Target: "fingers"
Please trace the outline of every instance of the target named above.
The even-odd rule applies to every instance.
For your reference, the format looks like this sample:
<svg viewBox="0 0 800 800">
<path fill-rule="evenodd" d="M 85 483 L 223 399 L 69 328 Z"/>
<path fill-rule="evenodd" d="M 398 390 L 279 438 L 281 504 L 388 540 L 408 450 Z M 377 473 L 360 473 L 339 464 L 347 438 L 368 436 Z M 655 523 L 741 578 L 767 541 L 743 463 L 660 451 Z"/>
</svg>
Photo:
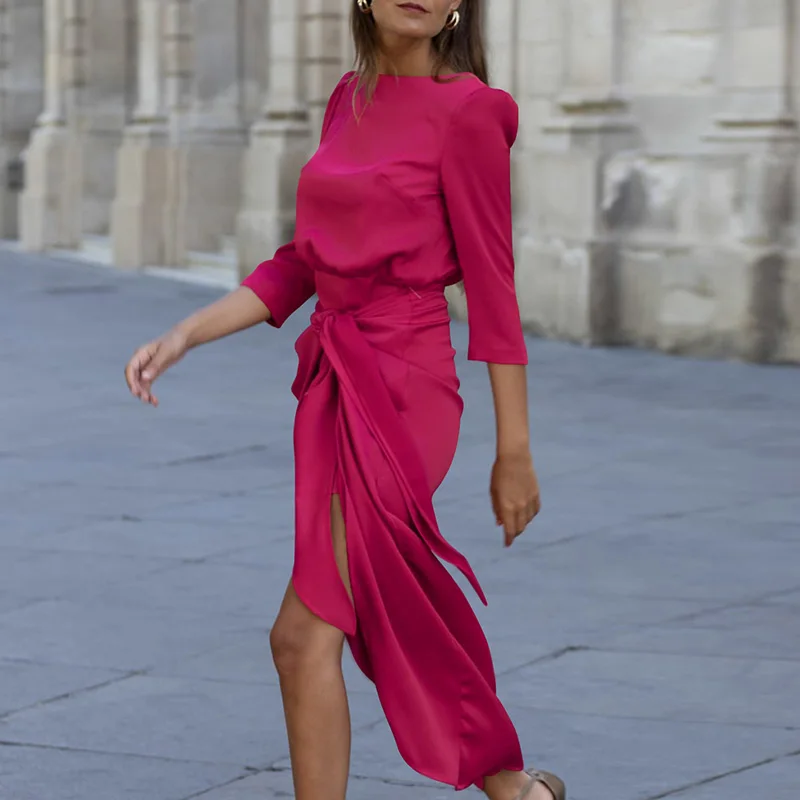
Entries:
<svg viewBox="0 0 800 800">
<path fill-rule="evenodd" d="M 521 507 L 517 506 L 510 506 L 501 511 L 499 515 L 495 512 L 500 524 L 504 526 L 505 542 L 507 547 L 511 545 L 517 537 L 521 535 L 530 523 L 540 511 L 541 503 L 539 494 L 536 494 L 527 504 Z"/>
<path fill-rule="evenodd" d="M 125 370 L 126 381 L 132 394 L 144 402 L 155 406 L 159 405 L 157 399 L 151 392 L 151 385 L 154 378 L 152 361 L 158 350 L 156 343 L 141 348 L 137 351 L 128 363 Z"/>
</svg>

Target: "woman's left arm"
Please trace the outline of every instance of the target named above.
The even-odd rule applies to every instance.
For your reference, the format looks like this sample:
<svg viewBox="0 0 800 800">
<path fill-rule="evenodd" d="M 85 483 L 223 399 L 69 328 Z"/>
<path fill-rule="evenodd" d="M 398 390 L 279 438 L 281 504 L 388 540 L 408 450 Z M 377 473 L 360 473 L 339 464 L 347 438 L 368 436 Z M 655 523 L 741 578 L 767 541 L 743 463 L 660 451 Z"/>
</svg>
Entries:
<svg viewBox="0 0 800 800">
<path fill-rule="evenodd" d="M 539 489 L 530 451 L 526 372 L 527 356 L 515 287 L 512 224 L 510 151 L 518 130 L 518 109 L 511 96 L 501 91 L 482 86 L 466 98 L 454 114 L 445 143 L 442 165 L 443 189 L 458 260 L 462 271 L 467 302 L 469 325 L 468 359 L 487 362 L 493 394 L 496 419 L 497 453 L 489 489 L 497 523 L 504 528 L 506 545 L 510 545 L 533 518 L 540 508 Z"/>
<path fill-rule="evenodd" d="M 506 546 L 510 546 L 540 510 L 541 504 L 539 486 L 531 455 L 529 429 L 526 370 L 525 365 L 488 363 L 495 410 L 497 451 L 490 484 L 490 493 L 497 524 L 503 526 Z"/>
</svg>

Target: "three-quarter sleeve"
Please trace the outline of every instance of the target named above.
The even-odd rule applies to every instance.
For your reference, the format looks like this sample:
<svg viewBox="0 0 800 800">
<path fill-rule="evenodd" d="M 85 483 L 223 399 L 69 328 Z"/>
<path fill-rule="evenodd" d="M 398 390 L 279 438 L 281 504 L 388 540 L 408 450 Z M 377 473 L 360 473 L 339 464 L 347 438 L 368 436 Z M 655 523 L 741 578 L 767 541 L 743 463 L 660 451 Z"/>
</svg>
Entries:
<svg viewBox="0 0 800 800">
<path fill-rule="evenodd" d="M 241 285 L 253 291 L 270 311 L 268 323 L 278 328 L 315 293 L 315 283 L 313 271 L 297 253 L 294 243 L 289 243 L 279 248 L 273 258 L 258 265 L 253 272 L 242 281 Z"/>
<path fill-rule="evenodd" d="M 514 269 L 510 150 L 516 138 L 518 127 L 518 108 L 511 96 L 500 90 L 482 86 L 467 97 L 454 113 L 444 143 L 441 172 L 443 192 L 457 257 L 462 274 L 467 303 L 469 331 L 468 359 L 493 363 L 527 364 L 527 350 L 523 334 L 514 278 Z"/>
<path fill-rule="evenodd" d="M 290 316 L 315 294 L 314 270 L 306 264 L 298 253 L 294 243 L 290 242 L 278 249 L 272 259 L 262 262 L 240 284 L 253 291 L 270 311 L 268 323 L 275 327 L 281 327 Z M 322 124 L 321 141 L 325 138 L 338 109 L 340 99 L 352 73 L 348 73 L 341 79 L 331 95 L 327 105 Z"/>
</svg>

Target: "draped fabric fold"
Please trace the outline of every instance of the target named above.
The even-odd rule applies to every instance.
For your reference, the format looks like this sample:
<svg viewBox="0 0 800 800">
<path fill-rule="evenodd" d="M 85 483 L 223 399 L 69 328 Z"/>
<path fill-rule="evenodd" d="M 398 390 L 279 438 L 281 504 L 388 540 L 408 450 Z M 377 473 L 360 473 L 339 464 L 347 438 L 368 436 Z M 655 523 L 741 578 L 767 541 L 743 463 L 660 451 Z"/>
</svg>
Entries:
<svg viewBox="0 0 800 800">
<path fill-rule="evenodd" d="M 502 769 L 522 769 L 522 758 L 515 730 L 497 695 L 489 646 L 468 600 L 439 558 L 460 570 L 485 604 L 485 596 L 466 558 L 444 539 L 437 526 L 424 460 L 403 416 L 403 394 L 428 380 L 424 367 L 410 360 L 403 331 L 450 324 L 441 291 L 410 299 L 399 289 L 353 310 L 317 306 L 309 328 L 296 343 L 300 367 L 292 390 L 300 402 L 295 425 L 296 477 L 296 545 L 293 584 L 299 597 L 316 615 L 345 632 L 358 665 L 374 683 L 401 754 L 414 770 L 461 790 Z M 332 493 L 340 494 L 345 522 L 353 603 L 348 597 L 334 560 L 328 501 Z M 402 361 L 410 371 L 394 375 L 392 366 Z M 441 403 L 451 402 L 447 392 L 457 393 L 443 386 Z"/>
</svg>

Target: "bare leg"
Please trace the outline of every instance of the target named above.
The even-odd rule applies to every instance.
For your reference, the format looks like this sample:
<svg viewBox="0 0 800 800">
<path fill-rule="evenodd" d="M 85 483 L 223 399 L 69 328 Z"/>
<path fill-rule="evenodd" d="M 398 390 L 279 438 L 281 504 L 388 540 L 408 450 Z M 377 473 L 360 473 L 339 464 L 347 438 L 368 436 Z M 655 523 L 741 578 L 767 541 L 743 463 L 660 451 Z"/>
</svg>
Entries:
<svg viewBox="0 0 800 800">
<path fill-rule="evenodd" d="M 344 800 L 348 779 L 350 754 L 350 716 L 341 663 L 345 634 L 317 617 L 302 603 L 290 583 L 270 636 L 273 656 L 279 675 L 288 735 L 296 800 Z M 350 590 L 345 541 L 345 530 L 338 496 L 333 496 L 331 507 L 331 522 L 336 560 L 349 594 Z"/>
</svg>

